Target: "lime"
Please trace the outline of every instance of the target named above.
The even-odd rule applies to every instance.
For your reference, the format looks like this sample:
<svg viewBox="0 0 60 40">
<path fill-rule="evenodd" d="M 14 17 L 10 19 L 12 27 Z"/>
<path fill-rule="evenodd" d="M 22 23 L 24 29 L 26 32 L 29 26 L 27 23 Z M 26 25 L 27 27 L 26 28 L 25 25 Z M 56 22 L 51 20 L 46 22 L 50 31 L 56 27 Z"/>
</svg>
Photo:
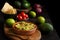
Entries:
<svg viewBox="0 0 60 40">
<path fill-rule="evenodd" d="M 10 18 L 6 20 L 7 25 L 12 26 L 15 22 L 16 21 L 12 18 Z"/>
<path fill-rule="evenodd" d="M 28 2 L 23 2 L 22 5 L 24 8 L 30 8 L 30 3 Z"/>
<path fill-rule="evenodd" d="M 32 11 L 31 12 L 30 10 L 29 15 L 34 18 L 35 16 L 36 18 L 36 12 Z"/>
<path fill-rule="evenodd" d="M 45 18 L 43 16 L 39 16 L 37 19 L 38 22 L 41 23 L 45 23 Z"/>
</svg>

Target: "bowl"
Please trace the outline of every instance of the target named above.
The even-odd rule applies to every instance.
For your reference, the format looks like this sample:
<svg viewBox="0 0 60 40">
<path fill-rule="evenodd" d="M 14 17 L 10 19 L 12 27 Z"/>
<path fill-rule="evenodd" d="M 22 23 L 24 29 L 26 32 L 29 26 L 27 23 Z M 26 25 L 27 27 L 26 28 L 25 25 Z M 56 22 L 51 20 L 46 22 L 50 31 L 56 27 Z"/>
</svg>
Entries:
<svg viewBox="0 0 60 40">
<path fill-rule="evenodd" d="M 13 24 L 12 28 L 14 33 L 22 35 L 33 35 L 31 34 L 35 33 L 36 29 L 37 29 L 37 25 L 33 23 L 31 24 L 34 24 L 34 28 L 30 30 L 21 30 L 16 28 L 15 25 L 19 24 L 21 22 L 15 22 L 17 23 Z M 28 22 L 26 23 L 30 23 L 32 22 Z"/>
</svg>

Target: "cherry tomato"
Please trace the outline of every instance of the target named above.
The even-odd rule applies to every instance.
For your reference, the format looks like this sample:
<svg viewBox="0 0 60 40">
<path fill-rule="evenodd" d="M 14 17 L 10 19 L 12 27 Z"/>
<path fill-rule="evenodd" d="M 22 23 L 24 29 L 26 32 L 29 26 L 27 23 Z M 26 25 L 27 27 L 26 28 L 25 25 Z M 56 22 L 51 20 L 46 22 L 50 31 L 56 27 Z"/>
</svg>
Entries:
<svg viewBox="0 0 60 40">
<path fill-rule="evenodd" d="M 25 17 L 28 18 L 28 15 L 26 13 Z"/>
<path fill-rule="evenodd" d="M 18 14 L 17 17 L 18 19 L 20 15 L 21 17 L 21 14 Z"/>
<path fill-rule="evenodd" d="M 24 18 L 26 14 L 23 12 L 21 12 L 21 14 Z"/>
<path fill-rule="evenodd" d="M 26 20 L 28 18 L 24 17 L 23 16 L 23 20 Z"/>
<path fill-rule="evenodd" d="M 21 16 L 20 12 L 17 16 Z"/>
<path fill-rule="evenodd" d="M 22 20 L 23 19 L 22 16 L 18 16 L 18 20 Z"/>
<path fill-rule="evenodd" d="M 25 12 L 22 11 L 22 12 L 17 15 L 18 20 L 26 20 L 28 17 L 27 13 L 26 15 Z"/>
</svg>

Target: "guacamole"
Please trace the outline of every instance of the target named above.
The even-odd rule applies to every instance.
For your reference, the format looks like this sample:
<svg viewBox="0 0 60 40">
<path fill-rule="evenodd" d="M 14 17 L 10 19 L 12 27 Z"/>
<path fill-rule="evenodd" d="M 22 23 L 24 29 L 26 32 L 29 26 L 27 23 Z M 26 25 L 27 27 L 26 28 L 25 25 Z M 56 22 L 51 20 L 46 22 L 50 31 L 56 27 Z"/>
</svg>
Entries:
<svg viewBox="0 0 60 40">
<path fill-rule="evenodd" d="M 20 30 L 24 30 L 29 31 L 27 30 L 32 30 L 36 25 L 30 22 L 27 22 L 23 21 L 18 23 L 15 25 L 16 28 Z"/>
</svg>

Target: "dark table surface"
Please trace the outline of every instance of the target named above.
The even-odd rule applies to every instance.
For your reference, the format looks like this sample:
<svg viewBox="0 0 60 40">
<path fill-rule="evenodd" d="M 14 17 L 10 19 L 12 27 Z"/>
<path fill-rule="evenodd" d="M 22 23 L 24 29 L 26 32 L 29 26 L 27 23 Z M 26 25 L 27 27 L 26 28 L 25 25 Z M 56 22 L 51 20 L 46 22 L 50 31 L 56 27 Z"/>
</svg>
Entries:
<svg viewBox="0 0 60 40">
<path fill-rule="evenodd" d="M 60 40 L 60 39 L 55 29 L 54 30 L 46 35 L 44 34 L 42 34 L 42 39 L 40 40 Z M 0 15 L 0 40 L 8 40 L 8 36 L 7 38 L 4 33 L 4 28 L 3 30 L 4 26 L 4 16 L 1 12 Z M 46 22 L 48 22 L 52 24 L 52 23 L 48 15 L 47 16 L 46 10 L 43 14 L 42 12 L 42 17 L 43 15 L 46 19 Z M 35 19 L 30 20 L 33 21 Z"/>
<path fill-rule="evenodd" d="M 60 39 L 55 29 L 54 30 L 46 35 L 44 34 L 42 34 L 42 39 L 40 40 L 60 40 Z M 4 23 L 5 19 L 3 14 L 0 12 L 0 40 L 8 40 L 8 37 L 5 36 L 3 28 L 4 28 Z M 47 11 L 44 9 L 44 13 L 43 11 L 42 16 L 44 16 L 46 18 L 46 22 L 48 22 L 52 24 L 53 24 L 51 21 L 49 16 L 48 15 Z M 0 5 L 0 10 L 2 6 L 3 5 Z M 2 3 L 4 1 L 0 2 Z M 34 19 L 30 20 L 33 21 L 33 20 Z M 3 4 L 4 4 L 5 3 L 3 3 Z"/>
</svg>

